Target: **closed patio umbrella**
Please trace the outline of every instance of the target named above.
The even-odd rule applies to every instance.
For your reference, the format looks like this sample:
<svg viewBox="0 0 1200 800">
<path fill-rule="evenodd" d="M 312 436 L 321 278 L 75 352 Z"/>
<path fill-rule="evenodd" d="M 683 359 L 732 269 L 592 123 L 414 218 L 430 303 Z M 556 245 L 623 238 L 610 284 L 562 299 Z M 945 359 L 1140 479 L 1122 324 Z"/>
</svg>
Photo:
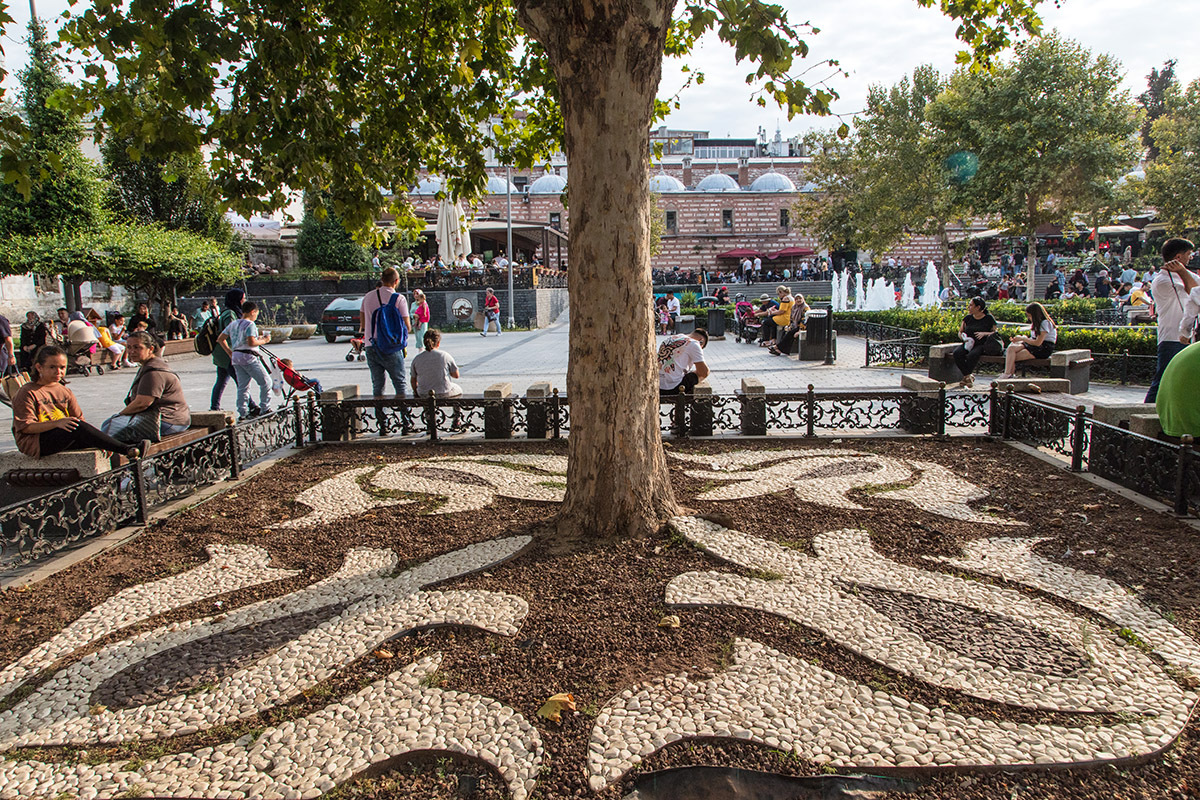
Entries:
<svg viewBox="0 0 1200 800">
<path fill-rule="evenodd" d="M 461 256 L 464 257 L 470 253 L 470 243 L 469 232 L 471 227 L 458 201 L 452 201 L 447 197 L 442 200 L 439 206 L 435 232 L 438 243 L 439 255 L 444 263 L 449 265 Z"/>
</svg>

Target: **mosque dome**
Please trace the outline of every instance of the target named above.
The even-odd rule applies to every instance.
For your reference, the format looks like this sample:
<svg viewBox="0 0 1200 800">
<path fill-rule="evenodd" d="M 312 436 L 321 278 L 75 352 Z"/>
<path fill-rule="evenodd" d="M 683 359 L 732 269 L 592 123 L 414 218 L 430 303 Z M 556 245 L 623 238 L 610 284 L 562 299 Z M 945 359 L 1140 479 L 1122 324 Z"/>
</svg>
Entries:
<svg viewBox="0 0 1200 800">
<path fill-rule="evenodd" d="M 419 181 L 413 192 L 420 195 L 435 195 L 443 189 L 443 180 L 435 176 L 427 176 Z"/>
<path fill-rule="evenodd" d="M 757 192 L 795 192 L 795 185 L 787 176 L 773 170 L 761 175 L 753 181 L 750 190 Z"/>
<path fill-rule="evenodd" d="M 662 193 L 671 192 L 680 192 L 685 191 L 685 186 L 676 178 L 664 173 L 660 173 L 650 178 L 649 185 L 650 192 Z"/>
<path fill-rule="evenodd" d="M 502 176 L 489 176 L 485 190 L 487 194 L 498 195 L 504 195 L 510 191 L 514 194 L 519 194 L 520 190 L 514 185 L 513 185 Z"/>
<path fill-rule="evenodd" d="M 738 191 L 741 189 L 736 181 L 727 175 L 715 172 L 704 177 L 696 187 L 698 191 L 707 192 L 715 192 Z"/>
<path fill-rule="evenodd" d="M 567 181 L 562 176 L 547 172 L 547 173 L 538 178 L 529 185 L 529 193 L 546 195 L 553 194 L 560 194 L 566 189 Z"/>
</svg>

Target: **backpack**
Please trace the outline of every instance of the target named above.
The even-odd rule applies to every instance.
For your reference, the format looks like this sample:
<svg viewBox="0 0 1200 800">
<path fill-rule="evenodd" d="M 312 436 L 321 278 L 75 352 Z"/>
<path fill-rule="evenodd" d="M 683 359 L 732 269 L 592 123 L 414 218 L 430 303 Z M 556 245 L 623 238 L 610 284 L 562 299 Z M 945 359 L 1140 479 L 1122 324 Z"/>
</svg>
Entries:
<svg viewBox="0 0 1200 800">
<path fill-rule="evenodd" d="M 194 339 L 194 351 L 201 355 L 211 356 L 217 346 L 217 339 L 221 332 L 218 315 L 213 315 L 208 318 Z"/>
<path fill-rule="evenodd" d="M 382 304 L 372 313 L 372 325 L 373 335 L 370 343 L 383 354 L 388 355 L 403 350 L 407 344 L 408 331 L 406 326 L 397 306 L 398 293 L 394 291 L 386 304 Z M 380 297 L 378 288 L 375 293 Z"/>
</svg>

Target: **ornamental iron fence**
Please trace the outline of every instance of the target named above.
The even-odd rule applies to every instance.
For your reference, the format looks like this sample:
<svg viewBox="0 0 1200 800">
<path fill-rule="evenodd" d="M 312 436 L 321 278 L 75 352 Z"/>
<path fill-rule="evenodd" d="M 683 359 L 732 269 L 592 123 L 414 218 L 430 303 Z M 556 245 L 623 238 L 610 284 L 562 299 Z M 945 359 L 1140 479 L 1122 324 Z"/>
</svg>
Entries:
<svg viewBox="0 0 1200 800">
<path fill-rule="evenodd" d="M 132 523 L 144 523 L 151 511 L 227 478 L 238 478 L 245 466 L 285 447 L 301 448 L 318 443 L 405 435 L 433 442 L 467 433 L 488 440 L 559 440 L 571 434 L 570 399 L 555 390 L 548 393 L 456 398 L 358 398 L 318 401 L 312 394 L 262 418 L 252 420 L 0 510 L 0 570 L 11 570 Z M 1021 442 L 1066 460 L 1075 472 L 1087 471 L 1173 507 L 1178 514 L 1200 513 L 1200 464 L 1193 457 L 1190 437 L 1177 444 L 1146 437 L 1094 421 L 1081 407 L 1071 410 L 1012 393 L 947 391 L 944 386 L 935 391 L 819 391 L 810 385 L 807 391 L 677 395 L 660 398 L 660 426 L 664 436 L 677 439 L 745 436 L 838 437 L 856 433 L 907 436 L 988 436 Z"/>
</svg>

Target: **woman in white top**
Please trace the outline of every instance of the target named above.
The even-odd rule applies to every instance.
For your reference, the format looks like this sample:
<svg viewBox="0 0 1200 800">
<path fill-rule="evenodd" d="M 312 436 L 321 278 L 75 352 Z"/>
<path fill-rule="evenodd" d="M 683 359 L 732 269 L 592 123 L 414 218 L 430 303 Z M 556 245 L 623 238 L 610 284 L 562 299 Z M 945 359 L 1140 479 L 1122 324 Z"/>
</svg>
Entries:
<svg viewBox="0 0 1200 800">
<path fill-rule="evenodd" d="M 1026 308 L 1026 313 L 1030 326 L 1031 336 L 1015 335 L 1006 351 L 1005 373 L 1000 376 L 1001 380 L 1015 378 L 1015 366 L 1017 362 L 1035 359 L 1044 359 L 1049 358 L 1054 349 L 1057 338 L 1057 327 L 1041 303 L 1031 303 Z"/>
</svg>

